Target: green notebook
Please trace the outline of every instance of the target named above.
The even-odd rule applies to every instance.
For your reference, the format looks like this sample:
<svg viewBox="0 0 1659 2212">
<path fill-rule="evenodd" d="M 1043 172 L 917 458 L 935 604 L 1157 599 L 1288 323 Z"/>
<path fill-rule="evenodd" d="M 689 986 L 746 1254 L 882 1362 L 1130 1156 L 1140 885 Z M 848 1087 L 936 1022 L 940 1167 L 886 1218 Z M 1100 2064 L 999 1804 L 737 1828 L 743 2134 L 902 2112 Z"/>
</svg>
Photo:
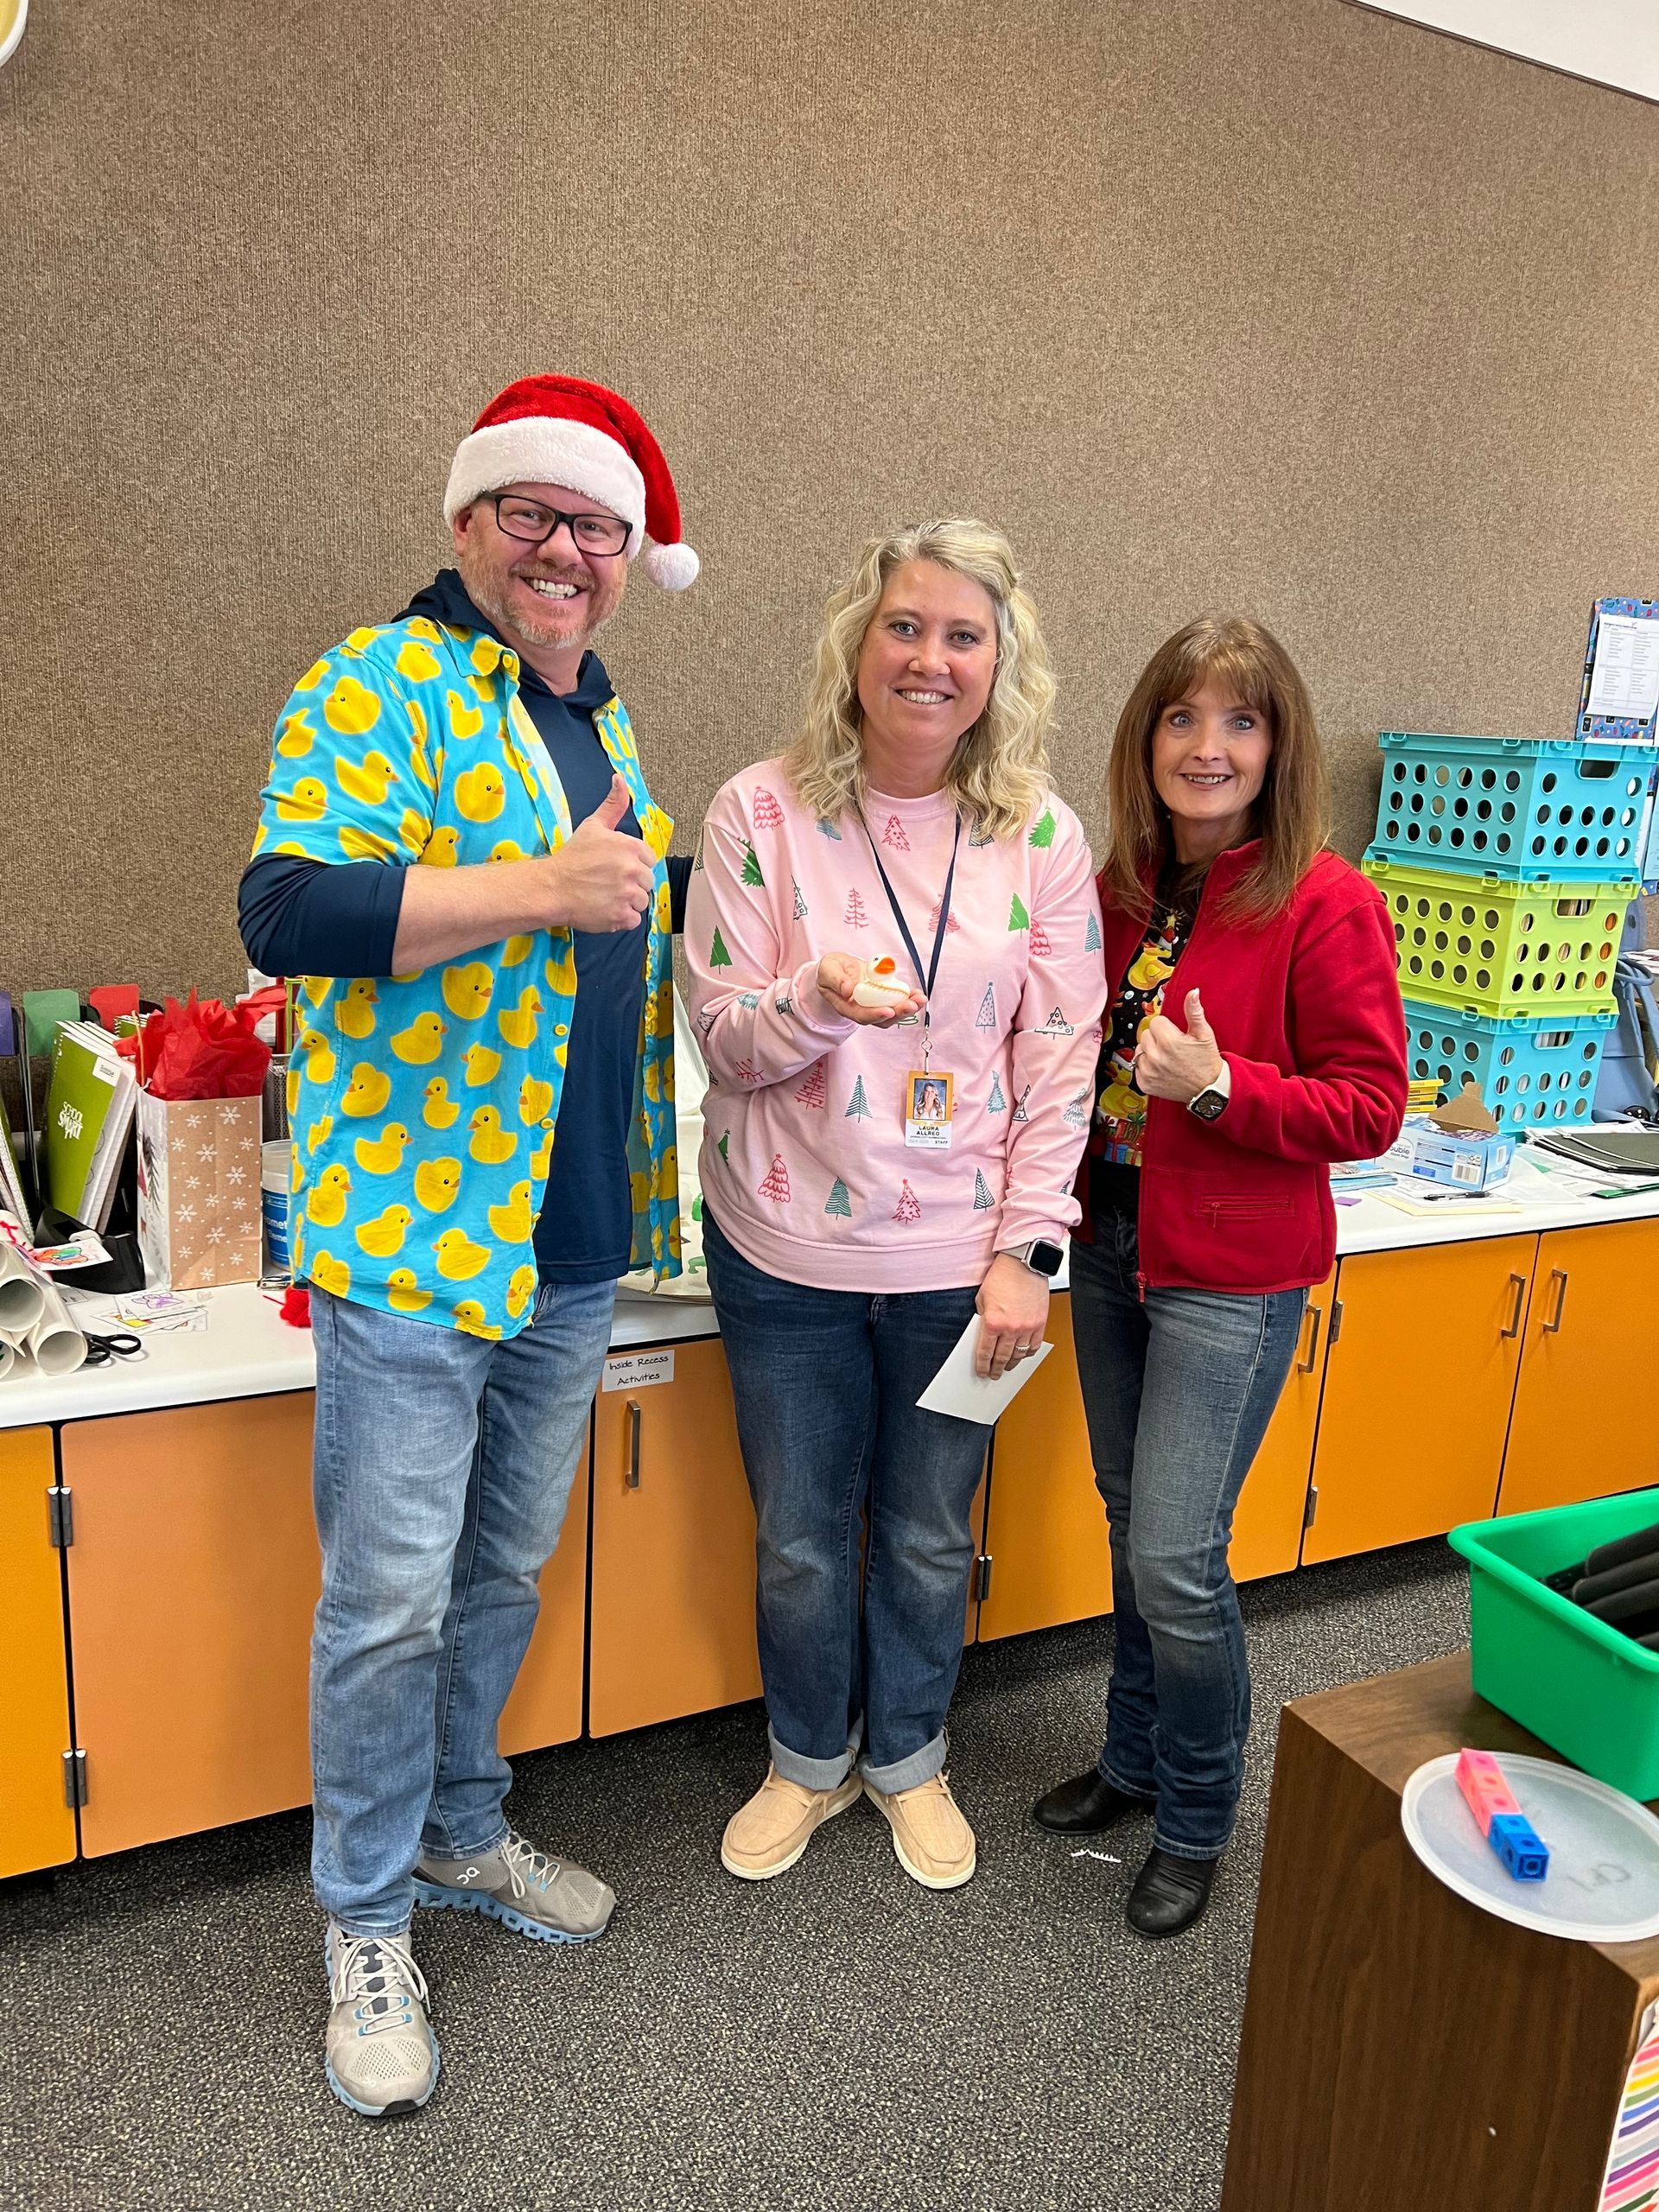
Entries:
<svg viewBox="0 0 1659 2212">
<path fill-rule="evenodd" d="M 137 1085 L 130 1065 L 116 1054 L 113 1038 L 93 1025 L 78 1020 L 60 1025 L 43 1128 L 45 1194 L 51 1205 L 90 1229 L 101 1230 L 107 1221 L 126 1138 L 135 1109 Z"/>
</svg>

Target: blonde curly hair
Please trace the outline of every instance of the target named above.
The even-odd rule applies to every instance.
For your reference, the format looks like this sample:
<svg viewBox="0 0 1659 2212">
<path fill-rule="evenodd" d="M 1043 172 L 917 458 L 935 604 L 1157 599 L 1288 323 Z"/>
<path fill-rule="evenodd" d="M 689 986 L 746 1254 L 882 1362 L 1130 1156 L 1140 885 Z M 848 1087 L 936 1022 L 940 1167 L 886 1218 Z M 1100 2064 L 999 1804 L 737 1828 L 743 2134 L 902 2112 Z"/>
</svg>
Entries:
<svg viewBox="0 0 1659 2212">
<path fill-rule="evenodd" d="M 863 802 L 866 775 L 856 674 L 864 639 L 892 574 L 908 563 L 923 560 L 969 578 L 985 588 L 995 607 L 998 662 L 985 709 L 957 745 L 943 785 L 982 837 L 1004 838 L 1019 835 L 1049 794 L 1050 770 L 1046 747 L 1056 686 L 1042 632 L 1006 538 L 982 523 L 969 519 L 939 519 L 893 531 L 868 542 L 852 578 L 828 601 L 801 728 L 785 764 L 795 791 L 823 820 L 835 821 Z"/>
</svg>

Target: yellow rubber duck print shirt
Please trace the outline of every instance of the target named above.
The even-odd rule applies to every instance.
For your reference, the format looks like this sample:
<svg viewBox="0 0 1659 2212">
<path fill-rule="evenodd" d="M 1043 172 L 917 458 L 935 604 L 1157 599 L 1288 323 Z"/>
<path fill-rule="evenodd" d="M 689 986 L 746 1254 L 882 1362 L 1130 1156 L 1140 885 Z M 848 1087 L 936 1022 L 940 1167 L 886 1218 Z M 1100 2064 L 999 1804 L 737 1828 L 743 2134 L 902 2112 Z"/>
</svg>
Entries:
<svg viewBox="0 0 1659 2212">
<path fill-rule="evenodd" d="M 570 931 L 524 934 L 412 976 L 299 978 L 288 1102 L 294 1138 L 290 1231 L 295 1274 L 352 1301 L 493 1338 L 514 1336 L 529 1320 L 537 1277 L 532 1243 L 555 1143 L 577 975 Z M 355 632 L 306 671 L 280 715 L 254 849 L 334 864 L 370 859 L 392 866 L 470 866 L 555 850 L 572 832 L 568 804 L 519 698 L 518 657 L 494 639 L 417 615 Z M 673 824 L 649 798 L 626 711 L 613 696 L 592 718 L 655 857 L 657 893 L 645 940 L 645 983 L 627 1158 L 634 1226 L 631 1265 L 679 1273 L 666 855 Z"/>
</svg>

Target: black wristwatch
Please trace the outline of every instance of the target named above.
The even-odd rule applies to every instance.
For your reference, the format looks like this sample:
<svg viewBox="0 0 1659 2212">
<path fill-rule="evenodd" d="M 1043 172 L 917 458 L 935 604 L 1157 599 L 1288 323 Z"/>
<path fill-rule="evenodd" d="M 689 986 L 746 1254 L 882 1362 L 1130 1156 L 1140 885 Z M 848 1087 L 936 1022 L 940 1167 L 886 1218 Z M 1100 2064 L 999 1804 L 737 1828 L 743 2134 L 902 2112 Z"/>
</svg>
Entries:
<svg viewBox="0 0 1659 2212">
<path fill-rule="evenodd" d="M 1048 1240 L 1037 1239 L 1022 1248 L 1010 1248 L 1006 1255 L 1014 1257 L 1033 1270 L 1050 1279 L 1058 1274 L 1063 1263 L 1064 1255 L 1061 1246 Z"/>
<path fill-rule="evenodd" d="M 1188 1110 L 1205 1122 L 1212 1122 L 1221 1115 L 1230 1096 L 1231 1078 L 1230 1068 L 1224 1058 L 1220 1071 L 1214 1083 L 1188 1102 Z"/>
</svg>

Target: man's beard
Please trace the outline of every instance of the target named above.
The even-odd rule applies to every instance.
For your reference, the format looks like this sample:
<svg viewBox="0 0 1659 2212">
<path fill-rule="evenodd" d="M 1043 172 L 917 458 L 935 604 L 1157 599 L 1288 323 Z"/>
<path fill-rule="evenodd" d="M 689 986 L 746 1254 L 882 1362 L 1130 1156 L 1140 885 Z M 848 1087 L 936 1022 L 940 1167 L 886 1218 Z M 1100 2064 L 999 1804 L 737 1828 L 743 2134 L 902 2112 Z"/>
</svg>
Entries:
<svg viewBox="0 0 1659 2212">
<path fill-rule="evenodd" d="M 531 645 L 561 649 L 585 647 L 603 626 L 605 615 L 588 621 L 575 632 L 557 626 L 551 615 L 546 624 L 509 610 L 504 592 L 495 589 L 493 580 L 469 577 L 463 564 L 461 578 L 473 599 L 505 638 L 519 637 Z M 586 579 L 569 571 L 556 570 L 544 581 L 565 581 L 578 584 L 580 595 L 592 601 L 592 591 L 582 588 Z"/>
</svg>

